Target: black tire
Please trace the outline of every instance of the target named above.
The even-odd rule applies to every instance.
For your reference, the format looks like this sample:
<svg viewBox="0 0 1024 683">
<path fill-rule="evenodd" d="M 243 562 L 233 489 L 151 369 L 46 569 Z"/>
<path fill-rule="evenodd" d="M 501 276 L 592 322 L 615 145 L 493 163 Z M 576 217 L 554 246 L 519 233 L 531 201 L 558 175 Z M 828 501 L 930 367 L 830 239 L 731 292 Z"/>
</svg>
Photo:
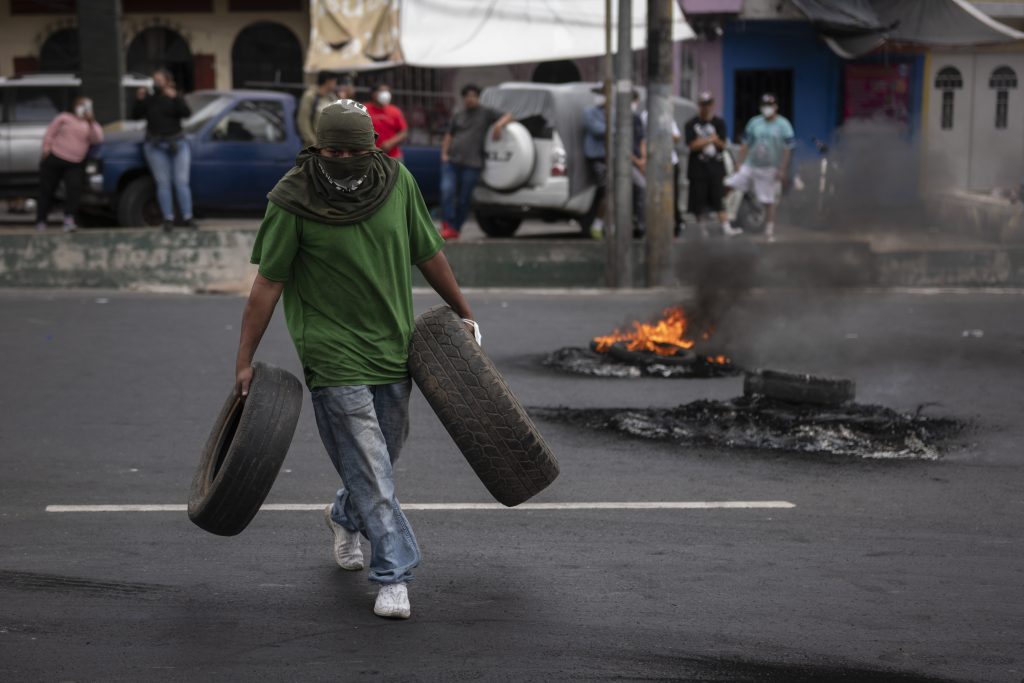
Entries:
<svg viewBox="0 0 1024 683">
<path fill-rule="evenodd" d="M 119 225 L 126 227 L 134 227 L 157 226 L 161 225 L 163 218 L 156 197 L 156 190 L 155 183 L 151 176 L 143 176 L 130 181 L 119 194 L 117 200 L 117 220 Z"/>
<path fill-rule="evenodd" d="M 836 407 L 853 401 L 855 394 L 855 384 L 852 380 L 812 376 L 807 374 L 798 374 L 767 370 L 746 373 L 744 384 L 744 395 L 748 397 L 762 396 L 791 403 Z"/>
<path fill-rule="evenodd" d="M 494 365 L 475 342 L 457 315 L 447 305 L 430 309 L 417 319 L 410 347 L 409 366 L 412 377 L 483 484 L 497 501 L 510 507 L 520 504 L 548 486 L 559 475 L 559 465 L 551 450 Z"/>
<path fill-rule="evenodd" d="M 675 355 L 660 355 L 646 351 L 630 351 L 625 343 L 618 342 L 609 347 L 607 355 L 619 361 L 643 367 L 656 364 L 670 366 L 686 366 L 694 364 L 697 360 L 696 353 L 690 349 L 679 349 Z"/>
<path fill-rule="evenodd" d="M 484 211 L 475 212 L 477 221 L 481 229 L 487 236 L 496 238 L 509 237 L 513 236 L 520 226 L 522 221 L 521 217 L 513 215 L 493 213 L 489 213 Z"/>
<path fill-rule="evenodd" d="M 255 363 L 253 377 L 248 396 L 243 401 L 232 391 L 218 417 L 205 446 L 192 484 L 188 508 L 189 520 L 210 533 L 226 536 L 236 535 L 245 529 L 260 508 L 275 480 L 292 440 L 302 404 L 302 385 L 294 375 L 282 369 L 262 363 Z"/>
</svg>

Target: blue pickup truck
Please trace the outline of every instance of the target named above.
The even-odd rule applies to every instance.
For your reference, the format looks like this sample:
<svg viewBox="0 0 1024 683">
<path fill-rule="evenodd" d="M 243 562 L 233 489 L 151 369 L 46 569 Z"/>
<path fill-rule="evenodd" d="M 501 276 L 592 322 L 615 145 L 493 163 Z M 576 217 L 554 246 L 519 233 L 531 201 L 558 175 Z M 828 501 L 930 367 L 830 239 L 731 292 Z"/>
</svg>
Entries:
<svg viewBox="0 0 1024 683">
<path fill-rule="evenodd" d="M 282 175 L 291 168 L 301 145 L 295 122 L 295 99 L 290 95 L 270 91 L 242 90 L 221 91 L 203 90 L 185 96 L 193 115 L 182 124 L 191 148 L 191 186 L 196 213 L 200 215 L 260 211 L 266 206 L 266 195 Z M 88 180 L 82 206 L 88 211 L 115 216 L 118 224 L 124 226 L 157 226 L 163 221 L 156 200 L 155 185 L 145 161 L 142 148 L 145 132 L 142 122 L 123 122 L 118 130 L 107 130 L 104 144 L 94 149 L 86 166 Z M 406 164 L 415 177 L 428 204 L 437 204 L 440 193 L 440 153 L 436 147 L 403 147 Z"/>
</svg>

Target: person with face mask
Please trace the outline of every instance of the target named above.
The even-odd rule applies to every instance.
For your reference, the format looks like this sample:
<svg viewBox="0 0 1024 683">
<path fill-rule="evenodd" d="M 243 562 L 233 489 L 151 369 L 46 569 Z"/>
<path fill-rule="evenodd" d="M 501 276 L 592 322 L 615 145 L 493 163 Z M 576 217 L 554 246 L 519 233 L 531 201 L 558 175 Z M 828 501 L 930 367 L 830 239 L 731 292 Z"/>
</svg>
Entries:
<svg viewBox="0 0 1024 683">
<path fill-rule="evenodd" d="M 184 226 L 195 229 L 199 227 L 193 217 L 190 184 L 191 151 L 180 122 L 191 115 L 191 110 L 178 90 L 169 71 L 159 68 L 152 76 L 154 93 L 150 94 L 145 88 L 139 88 L 133 112 L 133 119 L 146 119 L 146 139 L 144 145 L 144 154 L 157 187 L 157 198 L 163 217 L 163 229 L 168 232 L 173 229 L 175 216 L 172 189 L 182 215 Z"/>
<path fill-rule="evenodd" d="M 84 96 L 74 99 L 73 113 L 63 112 L 55 117 L 44 134 L 40 167 L 40 185 L 37 206 L 36 230 L 43 231 L 47 229 L 47 219 L 59 183 L 63 180 L 65 188 L 63 230 L 68 233 L 77 229 L 75 218 L 81 194 L 85 160 L 90 147 L 103 141 L 102 129 L 93 116 L 92 101 Z"/>
<path fill-rule="evenodd" d="M 594 208 L 595 216 L 591 224 L 590 235 L 592 239 L 599 240 L 604 238 L 604 220 L 607 209 L 608 167 L 606 157 L 606 99 L 602 88 L 596 87 L 591 90 L 595 95 L 595 103 L 584 109 L 583 116 L 584 135 L 583 140 L 583 155 L 596 184 L 595 203 Z"/>
<path fill-rule="evenodd" d="M 389 157 L 401 160 L 402 154 L 399 146 L 408 136 L 408 127 L 402 111 L 396 106 L 391 104 L 392 98 L 390 87 L 386 84 L 380 83 L 372 90 L 371 99 L 366 105 L 375 130 L 378 134 L 377 144 Z"/>
<path fill-rule="evenodd" d="M 411 388 L 407 364 L 413 321 L 410 265 L 416 265 L 430 285 L 474 331 L 479 331 L 442 251 L 443 244 L 412 175 L 404 166 L 375 146 L 374 128 L 364 105 L 347 99 L 326 106 L 317 123 L 316 144 L 301 151 L 294 166 L 268 194 L 269 204 L 254 244 L 251 261 L 260 267 L 245 308 L 236 366 L 236 392 L 246 397 L 252 377 L 252 359 L 282 294 L 286 322 L 302 365 L 321 439 L 343 483 L 323 518 L 331 533 L 333 561 L 347 571 L 363 569 L 362 536 L 370 542 L 369 580 L 379 586 L 374 612 L 381 617 L 408 618 L 411 612 L 406 585 L 420 561 L 420 549 L 396 497 L 392 466 L 399 455 L 408 430 L 408 406 Z"/>
<path fill-rule="evenodd" d="M 745 193 L 753 190 L 759 202 L 765 206 L 766 212 L 765 234 L 768 239 L 773 239 L 774 235 L 776 208 L 778 200 L 779 188 L 786 181 L 795 141 L 795 134 L 791 123 L 784 117 L 778 114 L 778 104 L 774 94 L 766 93 L 761 98 L 761 113 L 750 120 L 745 129 L 743 143 L 738 155 L 739 170 L 726 180 L 726 186 Z"/>
</svg>

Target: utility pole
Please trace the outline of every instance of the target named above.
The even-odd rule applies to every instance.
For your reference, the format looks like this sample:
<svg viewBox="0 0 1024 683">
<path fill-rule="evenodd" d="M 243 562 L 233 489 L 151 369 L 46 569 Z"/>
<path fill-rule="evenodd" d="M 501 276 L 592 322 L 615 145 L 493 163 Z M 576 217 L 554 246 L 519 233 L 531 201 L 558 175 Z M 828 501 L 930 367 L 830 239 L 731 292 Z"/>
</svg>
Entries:
<svg viewBox="0 0 1024 683">
<path fill-rule="evenodd" d="M 675 0 L 647 0 L 648 35 L 647 46 L 648 54 L 647 105 L 648 119 L 647 132 L 646 201 L 645 210 L 647 231 L 646 240 L 646 283 L 648 287 L 669 286 L 674 283 L 672 244 L 675 218 L 673 214 L 673 185 L 675 181 L 672 167 L 671 156 L 674 143 L 672 137 L 673 107 L 671 97 L 672 59 L 671 49 L 672 5 Z"/>
<path fill-rule="evenodd" d="M 603 213 L 600 217 L 605 227 L 605 276 L 607 286 L 614 287 L 618 284 L 617 247 L 615 240 L 611 238 L 614 221 L 614 186 L 610 164 L 612 159 L 613 133 L 613 119 L 612 114 L 614 99 L 613 43 L 612 39 L 614 19 L 612 0 L 605 0 L 605 53 L 603 61 L 603 88 L 605 104 L 605 138 L 606 186 L 604 190 L 603 205 Z"/>
<path fill-rule="evenodd" d="M 620 288 L 633 286 L 632 258 L 633 200 L 631 169 L 632 165 L 633 137 L 631 103 L 633 86 L 632 81 L 632 7 L 631 0 L 618 0 L 618 42 L 615 60 L 615 84 L 614 115 L 615 141 L 609 173 L 614 179 L 614 207 L 615 219 L 611 235 L 606 235 L 606 239 L 612 239 L 615 243 L 615 286 Z"/>
<path fill-rule="evenodd" d="M 76 6 L 81 60 L 82 94 L 93 99 L 95 116 L 101 124 L 125 118 L 124 92 L 121 85 L 121 79 L 124 71 L 123 46 L 121 34 L 121 2 L 117 0 L 78 0 Z"/>
</svg>

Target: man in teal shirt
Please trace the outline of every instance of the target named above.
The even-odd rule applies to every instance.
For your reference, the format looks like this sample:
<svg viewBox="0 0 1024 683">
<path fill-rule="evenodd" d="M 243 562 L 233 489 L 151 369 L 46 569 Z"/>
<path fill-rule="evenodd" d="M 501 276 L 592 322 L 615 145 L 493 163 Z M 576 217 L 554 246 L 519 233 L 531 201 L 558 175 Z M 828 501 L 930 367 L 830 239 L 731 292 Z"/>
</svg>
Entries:
<svg viewBox="0 0 1024 683">
<path fill-rule="evenodd" d="M 427 281 L 475 332 L 476 324 L 441 249 L 444 242 L 436 230 L 415 181 L 405 167 L 375 147 L 376 135 L 365 107 L 348 99 L 326 106 L 317 123 L 316 144 L 300 152 L 295 165 L 268 195 L 269 203 L 251 258 L 260 267 L 245 308 L 236 367 L 236 389 L 245 397 L 252 377 L 252 359 L 282 292 L 287 326 L 300 359 L 323 443 L 343 482 L 333 503 L 325 508 L 325 521 L 333 535 L 333 556 L 341 568 L 354 571 L 364 568 L 360 537 L 369 538 L 371 552 L 369 579 L 380 586 L 373 612 L 382 617 L 408 618 L 411 613 L 406 585 L 421 558 L 416 539 L 395 495 L 392 470 L 408 431 L 408 403 L 411 386 L 407 368 L 407 352 L 413 328 L 411 265 L 417 265 Z"/>
<path fill-rule="evenodd" d="M 743 192 L 753 191 L 759 202 L 766 207 L 765 235 L 771 240 L 774 235 L 774 223 L 780 185 L 786 180 L 795 140 L 794 130 L 790 122 L 778 113 L 777 101 L 774 95 L 767 93 L 761 97 L 761 114 L 752 118 L 746 126 L 742 145 L 737 160 L 741 168 L 724 182 L 728 187 Z"/>
</svg>

